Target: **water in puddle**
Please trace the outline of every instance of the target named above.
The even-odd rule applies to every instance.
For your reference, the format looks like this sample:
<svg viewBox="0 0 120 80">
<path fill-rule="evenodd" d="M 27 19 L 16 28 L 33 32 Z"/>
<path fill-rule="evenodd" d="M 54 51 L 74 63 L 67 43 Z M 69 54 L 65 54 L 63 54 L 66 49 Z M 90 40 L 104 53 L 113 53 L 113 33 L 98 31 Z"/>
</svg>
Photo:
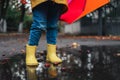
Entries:
<svg viewBox="0 0 120 80">
<path fill-rule="evenodd" d="M 0 61 L 0 80 L 120 80 L 120 46 L 76 46 L 78 47 L 73 46 L 71 47 L 65 47 L 57 50 L 58 55 L 63 61 L 63 63 L 59 65 L 55 65 L 47 63 L 45 63 L 45 59 L 46 51 L 45 51 L 38 53 L 37 54 L 37 58 L 39 62 L 39 65 L 37 66 L 32 67 L 28 66 L 25 65 L 25 54 L 18 54 L 13 56 L 9 58 L 6 58 Z"/>
</svg>

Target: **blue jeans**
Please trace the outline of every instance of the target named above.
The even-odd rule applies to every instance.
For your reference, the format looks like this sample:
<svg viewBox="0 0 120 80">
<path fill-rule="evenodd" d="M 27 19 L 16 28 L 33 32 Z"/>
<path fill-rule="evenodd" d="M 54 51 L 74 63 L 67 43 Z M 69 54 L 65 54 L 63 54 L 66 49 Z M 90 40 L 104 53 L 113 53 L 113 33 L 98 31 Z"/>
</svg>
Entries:
<svg viewBox="0 0 120 80">
<path fill-rule="evenodd" d="M 39 41 L 39 40 L 41 36 L 42 31 L 46 31 L 46 35 L 47 43 L 50 44 L 56 44 L 56 40 L 58 32 L 58 25 L 57 23 L 59 19 L 60 15 L 60 10 L 61 10 L 59 5 L 55 3 L 51 2 L 53 1 L 48 1 L 46 2 L 45 2 L 39 5 L 33 9 L 33 22 L 31 26 L 29 39 L 28 44 L 31 45 L 38 45 Z"/>
</svg>

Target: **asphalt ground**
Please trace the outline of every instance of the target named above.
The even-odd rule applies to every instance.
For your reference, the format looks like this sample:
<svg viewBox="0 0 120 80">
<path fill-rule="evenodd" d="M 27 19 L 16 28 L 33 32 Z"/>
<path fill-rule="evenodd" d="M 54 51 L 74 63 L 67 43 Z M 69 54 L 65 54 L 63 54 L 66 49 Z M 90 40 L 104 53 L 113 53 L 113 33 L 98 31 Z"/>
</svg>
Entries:
<svg viewBox="0 0 120 80">
<path fill-rule="evenodd" d="M 76 43 L 80 45 L 93 46 L 97 46 L 106 45 L 113 46 L 117 45 L 120 46 L 120 36 L 80 36 L 66 35 L 60 34 L 58 35 L 57 44 L 57 48 L 61 48 L 63 47 L 70 46 L 74 43 Z M 11 34 L 0 34 L 0 59 L 17 54 L 25 53 L 25 46 L 27 43 L 29 34 L 27 33 L 13 33 Z M 37 48 L 37 52 L 42 52 L 40 51 L 46 50 L 46 38 L 44 33 L 41 38 L 39 44 Z"/>
</svg>

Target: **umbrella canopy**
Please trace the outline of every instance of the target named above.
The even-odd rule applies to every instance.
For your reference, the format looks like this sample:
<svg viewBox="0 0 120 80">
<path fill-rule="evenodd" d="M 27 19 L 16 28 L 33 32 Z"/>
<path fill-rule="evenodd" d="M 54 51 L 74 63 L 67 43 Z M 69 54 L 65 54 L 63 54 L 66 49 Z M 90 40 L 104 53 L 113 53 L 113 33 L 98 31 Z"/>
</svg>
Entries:
<svg viewBox="0 0 120 80">
<path fill-rule="evenodd" d="M 93 11 L 108 3 L 109 2 L 111 1 L 109 0 L 69 0 L 68 3 L 69 3 L 68 7 L 68 11 L 65 13 L 61 15 L 60 19 L 70 24 L 71 23 L 72 23 L 84 16 Z"/>
</svg>

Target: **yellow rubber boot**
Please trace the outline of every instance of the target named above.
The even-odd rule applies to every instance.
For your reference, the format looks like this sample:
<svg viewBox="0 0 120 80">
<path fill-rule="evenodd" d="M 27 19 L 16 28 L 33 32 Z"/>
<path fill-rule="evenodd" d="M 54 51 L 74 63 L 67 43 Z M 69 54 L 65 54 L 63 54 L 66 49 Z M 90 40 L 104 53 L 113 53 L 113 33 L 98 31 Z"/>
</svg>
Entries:
<svg viewBox="0 0 120 80">
<path fill-rule="evenodd" d="M 32 46 L 26 45 L 26 65 L 33 66 L 38 65 L 38 64 L 35 54 L 36 50 L 36 46 Z"/>
<path fill-rule="evenodd" d="M 47 57 L 46 58 L 48 59 L 45 59 L 49 62 L 53 63 L 54 64 L 58 64 L 62 62 L 62 61 L 58 56 L 57 58 L 56 51 L 56 45 L 51 44 L 47 44 Z"/>
</svg>

